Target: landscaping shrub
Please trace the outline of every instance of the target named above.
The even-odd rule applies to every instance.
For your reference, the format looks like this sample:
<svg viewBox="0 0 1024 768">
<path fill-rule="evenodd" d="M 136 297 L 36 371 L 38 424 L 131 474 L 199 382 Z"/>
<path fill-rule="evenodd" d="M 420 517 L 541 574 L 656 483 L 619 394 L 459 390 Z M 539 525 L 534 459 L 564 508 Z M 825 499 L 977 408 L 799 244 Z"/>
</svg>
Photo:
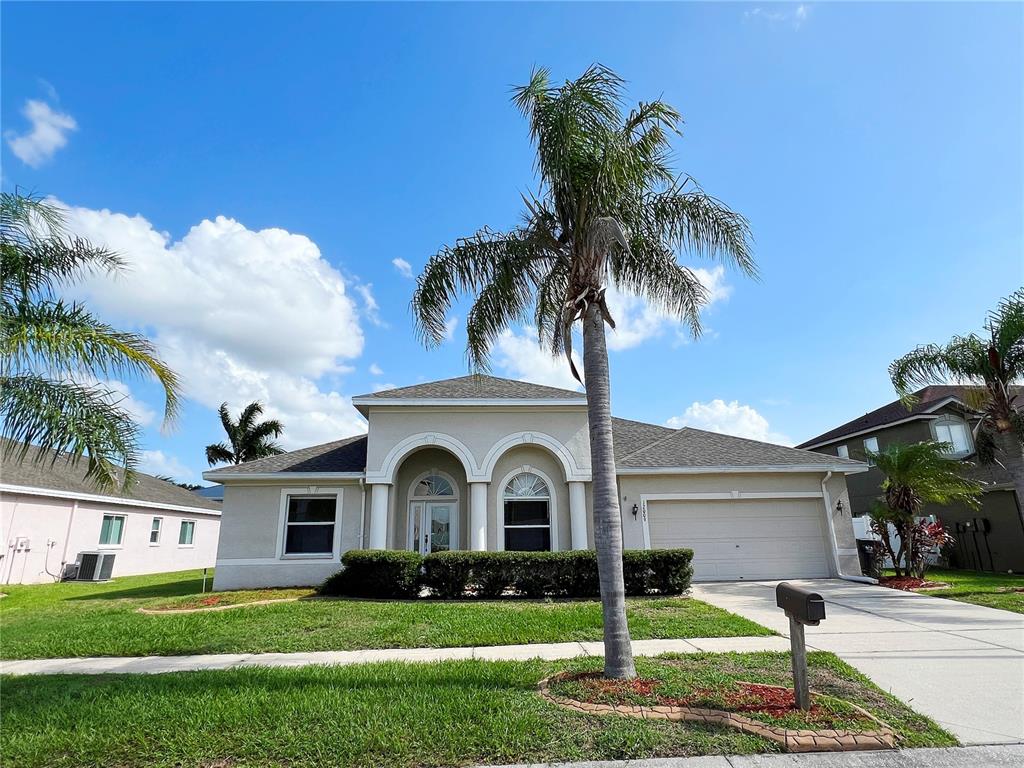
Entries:
<svg viewBox="0 0 1024 768">
<path fill-rule="evenodd" d="M 318 590 L 321 594 L 373 598 L 412 598 L 418 596 L 420 584 L 420 572 L 423 559 L 418 553 L 408 551 L 386 550 L 350 550 L 342 556 L 343 569 L 326 580 Z"/>
<path fill-rule="evenodd" d="M 431 553 L 423 558 L 422 584 L 431 589 L 434 596 L 447 599 L 464 597 L 475 562 L 479 560 L 479 555 L 487 553 L 455 551 Z"/>
<path fill-rule="evenodd" d="M 659 594 L 681 594 L 689 587 L 692 575 L 692 563 L 693 551 L 689 549 L 656 549 L 649 551 L 650 561 L 650 567 L 649 586 Z"/>
</svg>

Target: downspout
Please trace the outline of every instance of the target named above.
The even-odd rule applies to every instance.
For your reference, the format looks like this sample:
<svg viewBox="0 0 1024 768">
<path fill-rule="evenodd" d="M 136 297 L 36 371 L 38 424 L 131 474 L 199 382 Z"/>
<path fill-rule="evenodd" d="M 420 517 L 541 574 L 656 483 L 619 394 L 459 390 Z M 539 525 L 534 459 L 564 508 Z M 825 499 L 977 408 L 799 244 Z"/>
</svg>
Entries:
<svg viewBox="0 0 1024 768">
<path fill-rule="evenodd" d="M 365 476 L 359 479 L 361 490 L 360 524 L 358 538 L 358 549 L 364 549 L 365 516 L 366 496 Z"/>
<path fill-rule="evenodd" d="M 875 578 L 860 575 L 843 574 L 841 569 L 838 552 L 838 545 L 834 523 L 832 517 L 832 501 L 827 488 L 827 484 L 834 472 L 830 469 L 824 477 L 821 484 L 827 522 L 830 534 L 831 548 L 836 572 L 839 578 L 848 581 L 875 585 L 879 582 Z"/>
<path fill-rule="evenodd" d="M 73 524 L 78 508 L 79 502 L 75 500 L 70 511 L 68 523 L 65 536 L 65 541 L 61 557 L 61 574 L 63 577 L 63 570 L 67 563 L 67 557 Z"/>
</svg>

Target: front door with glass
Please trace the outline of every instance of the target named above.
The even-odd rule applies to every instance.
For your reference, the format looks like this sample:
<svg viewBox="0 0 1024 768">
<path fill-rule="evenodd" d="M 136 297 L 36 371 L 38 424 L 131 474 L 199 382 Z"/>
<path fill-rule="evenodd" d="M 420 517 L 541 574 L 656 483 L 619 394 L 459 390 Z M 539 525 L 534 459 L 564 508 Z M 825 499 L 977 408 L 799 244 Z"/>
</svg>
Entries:
<svg viewBox="0 0 1024 768">
<path fill-rule="evenodd" d="M 453 502 L 425 502 L 415 501 L 410 503 L 411 541 L 413 549 L 424 555 L 433 552 L 446 551 L 453 548 L 452 541 L 453 522 L 457 509 Z"/>
</svg>

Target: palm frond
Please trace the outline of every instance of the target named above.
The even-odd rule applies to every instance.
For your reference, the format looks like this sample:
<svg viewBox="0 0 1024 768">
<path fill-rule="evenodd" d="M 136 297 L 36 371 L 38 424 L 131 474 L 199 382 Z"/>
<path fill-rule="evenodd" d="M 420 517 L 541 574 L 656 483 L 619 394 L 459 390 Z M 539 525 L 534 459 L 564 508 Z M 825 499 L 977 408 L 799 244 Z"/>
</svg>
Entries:
<svg viewBox="0 0 1024 768">
<path fill-rule="evenodd" d="M 208 445 L 205 450 L 206 458 L 210 466 L 224 463 L 231 464 L 235 463 L 235 455 L 229 446 L 222 442 Z"/>
<path fill-rule="evenodd" d="M 953 339 L 945 346 L 933 344 L 920 346 L 890 364 L 889 373 L 893 385 L 904 404 L 911 406 L 915 403 L 914 392 L 915 388 L 958 381 L 984 387 L 989 366 L 986 345 L 977 337 L 972 335 Z"/>
</svg>

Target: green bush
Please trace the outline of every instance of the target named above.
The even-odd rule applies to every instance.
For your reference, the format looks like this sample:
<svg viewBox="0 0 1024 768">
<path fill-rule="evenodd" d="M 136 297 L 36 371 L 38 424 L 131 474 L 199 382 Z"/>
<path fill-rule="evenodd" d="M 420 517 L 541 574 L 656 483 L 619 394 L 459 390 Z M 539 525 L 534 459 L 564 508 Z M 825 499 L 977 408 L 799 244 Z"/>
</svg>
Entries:
<svg viewBox="0 0 1024 768">
<path fill-rule="evenodd" d="M 692 563 L 693 552 L 689 549 L 658 549 L 649 551 L 651 572 L 649 578 L 649 587 L 659 594 L 680 594 L 688 589 L 692 575 Z"/>
<path fill-rule="evenodd" d="M 326 580 L 318 590 L 320 594 L 359 597 L 382 598 L 413 598 L 419 595 L 421 566 L 423 559 L 418 553 L 398 550 L 350 550 L 341 557 L 343 569 Z"/>
<path fill-rule="evenodd" d="M 422 584 L 431 590 L 434 596 L 447 599 L 465 597 L 474 564 L 482 553 L 477 552 L 449 551 L 430 554 L 423 558 Z"/>
</svg>

